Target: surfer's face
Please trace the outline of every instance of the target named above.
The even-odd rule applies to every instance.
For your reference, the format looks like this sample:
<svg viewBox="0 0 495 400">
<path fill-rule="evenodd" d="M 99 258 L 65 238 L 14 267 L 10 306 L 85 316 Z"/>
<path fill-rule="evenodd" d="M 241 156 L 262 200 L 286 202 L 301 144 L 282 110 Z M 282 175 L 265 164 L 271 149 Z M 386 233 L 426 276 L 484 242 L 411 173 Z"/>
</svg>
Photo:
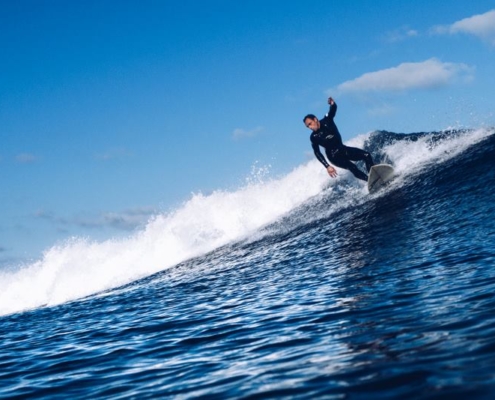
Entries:
<svg viewBox="0 0 495 400">
<path fill-rule="evenodd" d="M 317 118 L 313 119 L 309 118 L 306 118 L 304 122 L 307 128 L 308 128 L 315 132 L 320 128 L 320 123 L 318 119 Z"/>
</svg>

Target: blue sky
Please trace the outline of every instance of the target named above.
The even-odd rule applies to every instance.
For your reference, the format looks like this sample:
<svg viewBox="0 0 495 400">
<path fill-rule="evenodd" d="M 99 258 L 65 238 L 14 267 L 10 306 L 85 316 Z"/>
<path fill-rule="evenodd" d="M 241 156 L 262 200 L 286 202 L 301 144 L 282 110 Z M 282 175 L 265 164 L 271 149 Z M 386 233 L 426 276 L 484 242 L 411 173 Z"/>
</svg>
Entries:
<svg viewBox="0 0 495 400">
<path fill-rule="evenodd" d="M 456 2 L 449 0 L 402 2 L 387 0 L 285 2 L 281 1 L 54 1 L 0 0 L 0 44 L 3 52 L 0 67 L 0 266 L 39 257 L 43 250 L 70 236 L 88 236 L 97 240 L 128 234 L 154 213 L 175 209 L 193 193 L 209 193 L 216 189 L 234 190 L 245 182 L 254 168 L 270 165 L 272 176 L 282 175 L 311 159 L 308 133 L 301 120 L 306 113 L 325 114 L 327 95 L 332 95 L 340 105 L 336 121 L 345 140 L 378 129 L 405 133 L 459 127 L 495 126 L 495 4 L 491 1 Z"/>
</svg>

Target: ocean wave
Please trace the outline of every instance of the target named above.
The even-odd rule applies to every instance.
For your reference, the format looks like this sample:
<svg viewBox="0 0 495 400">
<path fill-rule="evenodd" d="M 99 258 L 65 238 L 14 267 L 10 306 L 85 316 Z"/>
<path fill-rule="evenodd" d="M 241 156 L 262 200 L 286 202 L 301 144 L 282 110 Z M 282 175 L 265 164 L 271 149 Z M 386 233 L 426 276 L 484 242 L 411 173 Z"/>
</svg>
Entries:
<svg viewBox="0 0 495 400">
<path fill-rule="evenodd" d="M 38 261 L 25 265 L 19 265 L 0 271 L 0 316 L 43 306 L 52 306 L 112 289 L 175 266 L 184 261 L 207 253 L 233 242 L 244 240 L 253 241 L 274 233 L 281 233 L 300 228 L 320 219 L 366 201 L 370 198 L 365 187 L 346 171 L 339 170 L 339 179 L 330 180 L 321 166 L 315 159 L 278 178 L 255 176 L 242 187 L 233 191 L 218 190 L 208 195 L 196 194 L 172 212 L 154 216 L 143 229 L 125 238 L 97 242 L 87 238 L 71 238 L 46 250 Z M 461 155 L 472 146 L 485 140 L 493 140 L 494 128 L 473 130 L 453 130 L 407 134 L 378 131 L 356 137 L 346 144 L 353 146 L 364 147 L 374 155 L 375 161 L 392 163 L 398 175 L 390 191 L 409 183 L 416 176 L 438 165 Z"/>
</svg>

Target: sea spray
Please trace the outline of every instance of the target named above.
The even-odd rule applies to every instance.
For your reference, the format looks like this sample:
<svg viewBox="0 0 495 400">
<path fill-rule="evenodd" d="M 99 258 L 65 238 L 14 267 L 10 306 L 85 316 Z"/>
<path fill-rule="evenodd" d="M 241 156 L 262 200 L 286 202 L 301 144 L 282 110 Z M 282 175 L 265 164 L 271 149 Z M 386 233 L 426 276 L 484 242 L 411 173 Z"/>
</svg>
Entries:
<svg viewBox="0 0 495 400">
<path fill-rule="evenodd" d="M 55 305 L 117 287 L 171 267 L 185 260 L 204 254 L 230 242 L 244 237 L 279 218 L 321 191 L 327 181 L 315 162 L 311 162 L 299 167 L 280 179 L 267 179 L 265 172 L 261 178 L 259 169 L 252 169 L 256 176 L 247 180 L 244 186 L 234 191 L 216 191 L 208 195 L 196 194 L 174 211 L 154 216 L 143 229 L 125 238 L 97 242 L 87 238 L 71 238 L 46 250 L 40 260 L 17 268 L 0 272 L 0 314 L 7 314 L 46 305 Z"/>
</svg>

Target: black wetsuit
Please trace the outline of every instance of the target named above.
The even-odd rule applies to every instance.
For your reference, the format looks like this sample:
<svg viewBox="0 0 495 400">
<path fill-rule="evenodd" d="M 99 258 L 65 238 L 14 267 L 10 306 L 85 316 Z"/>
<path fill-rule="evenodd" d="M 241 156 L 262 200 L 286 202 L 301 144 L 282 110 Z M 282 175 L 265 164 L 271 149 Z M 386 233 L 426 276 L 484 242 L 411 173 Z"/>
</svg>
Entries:
<svg viewBox="0 0 495 400">
<path fill-rule="evenodd" d="M 367 175 L 356 166 L 352 161 L 364 160 L 368 172 L 374 164 L 370 153 L 360 149 L 343 145 L 341 136 L 336 125 L 333 120 L 337 110 L 337 106 L 334 102 L 330 107 L 329 113 L 324 118 L 320 120 L 320 128 L 311 134 L 310 138 L 316 158 L 328 169 L 329 164 L 321 152 L 319 146 L 324 147 L 326 155 L 329 161 L 336 166 L 351 171 L 356 178 L 367 181 Z"/>
</svg>

